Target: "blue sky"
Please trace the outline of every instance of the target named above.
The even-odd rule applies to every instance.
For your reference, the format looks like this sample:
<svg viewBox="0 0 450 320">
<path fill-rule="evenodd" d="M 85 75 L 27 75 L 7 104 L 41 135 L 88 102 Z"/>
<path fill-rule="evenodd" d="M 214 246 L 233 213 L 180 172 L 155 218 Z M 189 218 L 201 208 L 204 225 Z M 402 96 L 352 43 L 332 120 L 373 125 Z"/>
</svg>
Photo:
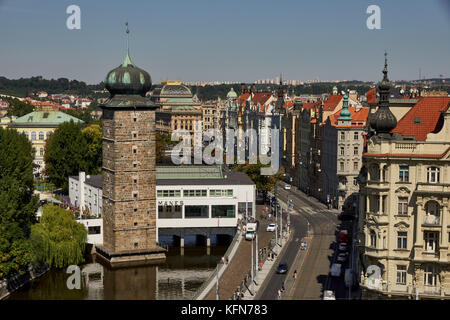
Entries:
<svg viewBox="0 0 450 320">
<path fill-rule="evenodd" d="M 125 56 L 125 21 L 129 21 L 131 58 L 136 65 L 148 71 L 156 84 L 162 79 L 199 80 L 226 80 L 251 82 L 257 79 L 274 78 L 282 72 L 283 78 L 302 80 L 318 78 L 325 80 L 343 79 L 380 80 L 383 66 L 384 50 L 388 51 L 390 80 L 417 79 L 420 67 L 423 77 L 450 77 L 450 6 L 448 0 L 397 0 L 393 1 L 367 0 L 226 0 L 155 1 L 57 0 L 40 1 L 32 0 L 0 0 L 0 75 L 13 78 L 41 75 L 46 78 L 65 77 L 93 83 L 102 81 L 107 72 L 120 64 Z M 81 9 L 81 30 L 66 29 L 66 7 L 76 3 Z M 373 4 L 381 7 L 381 30 L 368 30 L 366 8 Z"/>
</svg>

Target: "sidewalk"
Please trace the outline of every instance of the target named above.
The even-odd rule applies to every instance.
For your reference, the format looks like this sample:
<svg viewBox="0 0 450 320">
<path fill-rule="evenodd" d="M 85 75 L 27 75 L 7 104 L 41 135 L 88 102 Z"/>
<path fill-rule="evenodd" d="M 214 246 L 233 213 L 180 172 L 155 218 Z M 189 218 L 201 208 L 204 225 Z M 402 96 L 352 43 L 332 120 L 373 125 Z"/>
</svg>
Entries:
<svg viewBox="0 0 450 320">
<path fill-rule="evenodd" d="M 277 266 L 279 262 L 279 257 L 283 254 L 280 254 L 286 246 L 290 241 L 290 236 L 293 234 L 291 233 L 288 239 L 284 239 L 284 243 L 283 246 L 276 245 L 273 250 L 276 255 L 276 259 L 272 260 L 267 259 L 263 265 L 261 270 L 256 272 L 254 283 L 250 286 L 249 290 L 245 290 L 242 300 L 255 300 L 261 288 L 265 289 L 264 282 L 269 274 L 273 268 Z"/>
</svg>

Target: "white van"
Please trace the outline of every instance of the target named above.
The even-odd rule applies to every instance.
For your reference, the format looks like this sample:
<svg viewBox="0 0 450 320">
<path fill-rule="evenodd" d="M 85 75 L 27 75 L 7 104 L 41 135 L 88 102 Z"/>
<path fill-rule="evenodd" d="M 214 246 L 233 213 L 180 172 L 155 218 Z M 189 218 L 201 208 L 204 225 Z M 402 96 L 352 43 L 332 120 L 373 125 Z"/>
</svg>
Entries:
<svg viewBox="0 0 450 320">
<path fill-rule="evenodd" d="M 246 228 L 246 232 L 245 236 L 246 240 L 252 240 L 254 239 L 256 234 L 257 224 L 255 223 L 247 223 Z"/>
</svg>

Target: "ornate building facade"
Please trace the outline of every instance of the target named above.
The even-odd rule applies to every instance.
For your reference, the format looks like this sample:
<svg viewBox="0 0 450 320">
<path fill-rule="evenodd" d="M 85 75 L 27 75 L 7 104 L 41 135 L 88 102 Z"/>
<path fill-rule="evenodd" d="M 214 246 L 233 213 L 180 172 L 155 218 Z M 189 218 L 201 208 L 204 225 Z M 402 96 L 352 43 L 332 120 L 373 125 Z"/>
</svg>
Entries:
<svg viewBox="0 0 450 320">
<path fill-rule="evenodd" d="M 390 111 L 389 98 L 390 85 L 387 76 L 387 63 L 385 63 L 384 78 L 378 87 L 380 96 L 377 111 L 370 116 L 370 124 L 372 135 L 368 140 L 367 150 L 363 156 L 363 169 L 361 175 L 359 228 L 360 266 L 360 284 L 363 289 L 363 297 L 370 298 L 384 297 L 450 299 L 449 213 L 450 185 L 450 97 L 420 97 L 417 102 L 398 122 L 394 114 Z"/>
</svg>

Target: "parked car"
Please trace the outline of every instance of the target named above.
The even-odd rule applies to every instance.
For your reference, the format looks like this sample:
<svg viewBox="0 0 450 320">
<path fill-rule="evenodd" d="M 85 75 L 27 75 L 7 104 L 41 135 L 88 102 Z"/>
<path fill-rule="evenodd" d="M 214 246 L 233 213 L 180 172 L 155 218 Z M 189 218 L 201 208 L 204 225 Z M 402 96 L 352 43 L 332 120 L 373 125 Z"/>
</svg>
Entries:
<svg viewBox="0 0 450 320">
<path fill-rule="evenodd" d="M 284 187 L 285 190 L 290 190 L 291 189 L 291 185 L 289 184 L 285 184 Z"/>
<path fill-rule="evenodd" d="M 334 291 L 330 290 L 325 290 L 323 294 L 323 300 L 336 300 Z"/>
<path fill-rule="evenodd" d="M 330 272 L 332 277 L 337 277 L 341 276 L 342 270 L 342 264 L 338 263 L 334 263 L 331 267 Z"/>
<path fill-rule="evenodd" d="M 346 230 L 341 230 L 338 235 L 338 242 L 341 243 L 347 243 L 348 239 L 348 231 Z"/>
<path fill-rule="evenodd" d="M 346 261 L 348 257 L 348 253 L 346 252 L 342 252 L 344 253 L 339 253 L 337 257 L 337 262 L 342 262 L 342 263 Z"/>
<path fill-rule="evenodd" d="M 284 263 L 280 263 L 276 270 L 276 273 L 279 274 L 286 274 L 288 270 L 288 268 L 287 264 L 283 262 Z"/>
<path fill-rule="evenodd" d="M 276 229 L 276 225 L 274 224 L 269 224 L 267 227 L 266 231 L 269 232 L 274 232 Z"/>
<path fill-rule="evenodd" d="M 340 251 L 347 251 L 348 248 L 347 243 L 343 242 L 339 244 L 338 249 Z"/>
</svg>

